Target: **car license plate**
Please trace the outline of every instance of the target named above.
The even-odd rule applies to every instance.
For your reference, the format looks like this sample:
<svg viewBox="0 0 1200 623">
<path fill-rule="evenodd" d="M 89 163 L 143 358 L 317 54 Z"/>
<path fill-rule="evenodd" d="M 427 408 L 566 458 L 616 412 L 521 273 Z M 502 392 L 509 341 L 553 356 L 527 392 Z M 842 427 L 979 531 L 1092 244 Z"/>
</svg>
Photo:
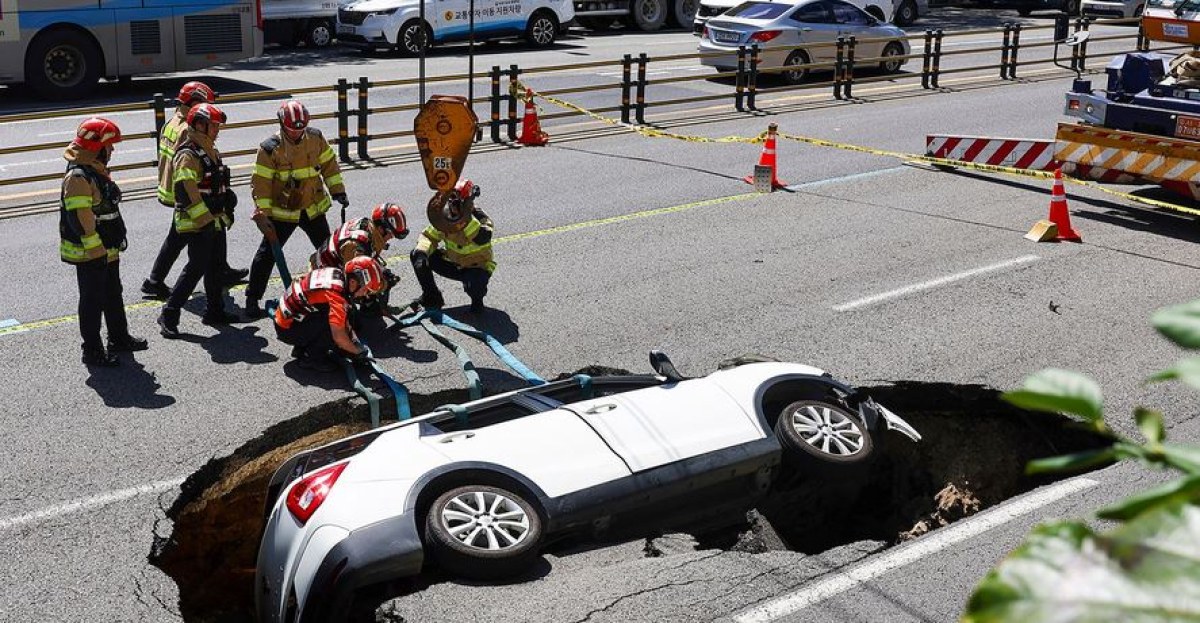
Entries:
<svg viewBox="0 0 1200 623">
<path fill-rule="evenodd" d="M 337 34 L 355 34 L 355 26 L 349 25 L 339 24 L 337 28 Z"/>
<path fill-rule="evenodd" d="M 720 30 L 713 30 L 713 40 L 717 42 L 726 43 L 735 43 L 739 42 L 741 37 L 740 33 Z"/>
<path fill-rule="evenodd" d="M 1181 138 L 1200 139 L 1200 118 L 1180 116 L 1177 119 L 1175 131 L 1175 135 Z"/>
</svg>

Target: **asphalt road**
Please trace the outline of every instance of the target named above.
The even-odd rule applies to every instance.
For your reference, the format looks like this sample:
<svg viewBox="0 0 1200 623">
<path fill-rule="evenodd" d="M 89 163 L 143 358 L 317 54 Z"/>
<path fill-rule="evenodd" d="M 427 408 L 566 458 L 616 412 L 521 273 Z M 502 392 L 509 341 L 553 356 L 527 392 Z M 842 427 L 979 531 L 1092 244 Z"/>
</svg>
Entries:
<svg viewBox="0 0 1200 623">
<path fill-rule="evenodd" d="M 876 156 L 780 143 L 780 173 L 790 191 L 742 197 L 759 147 L 644 138 L 627 133 L 528 149 L 483 152 L 472 156 L 466 172 L 484 188 L 480 201 L 498 222 L 498 236 L 542 232 L 497 246 L 499 264 L 484 324 L 537 371 L 550 376 L 595 363 L 644 371 L 646 350 L 665 349 L 685 373 L 702 374 L 730 355 L 754 351 L 817 365 L 854 384 L 912 379 L 1015 387 L 1026 374 L 1047 365 L 1080 369 L 1101 381 L 1116 427 L 1135 435 L 1130 412 L 1139 403 L 1163 409 L 1175 440 L 1197 442 L 1194 394 L 1171 385 L 1143 385 L 1142 379 L 1180 355 L 1147 325 L 1151 310 L 1195 297 L 1197 230 L 1190 220 L 1134 208 L 1071 187 L 1072 216 L 1085 244 L 1036 245 L 1020 237 L 1047 210 L 1048 188 L 1039 183 L 930 172 Z M 9 560 L 0 574 L 0 620 L 172 621 L 177 589 L 145 559 L 179 479 L 309 405 L 347 395 L 340 378 L 299 373 L 265 321 L 214 331 L 187 314 L 182 327 L 196 337 L 171 343 L 157 338 L 153 306 L 129 312 L 134 332 L 151 337 L 151 349 L 119 369 L 88 372 L 78 364 L 77 326 L 69 321 L 0 336 L 7 408 L 0 415 L 0 472 L 6 475 L 0 514 Z M 755 606 L 786 597 L 783 620 L 946 620 L 956 618 L 970 589 L 1036 520 L 1079 515 L 1145 486 L 1153 479 L 1134 466 L 1121 466 L 1088 475 L 1090 481 L 997 508 L 1004 516 L 952 537 L 929 535 L 930 551 L 906 558 L 864 542 L 815 556 L 694 551 L 686 541 L 667 540 L 663 556 L 647 558 L 641 541 L 548 557 L 550 572 L 538 581 L 498 588 L 442 583 L 393 604 L 405 620 L 627 621 L 749 619 Z M 918 96 L 863 95 L 863 103 L 782 111 L 769 117 L 784 131 L 893 150 L 919 151 L 928 132 L 1047 137 L 1058 117 L 1066 78 Z M 1 317 L 28 323 L 70 315 L 75 304 L 74 275 L 54 258 L 56 216 L 44 215 L 0 221 L 0 260 L 13 270 L 0 286 Z M 454 359 L 425 335 L 414 333 L 383 362 L 415 392 L 462 386 Z M 427 193 L 418 164 L 346 172 L 357 210 L 386 199 L 422 207 Z M 168 213 L 148 200 L 125 204 L 132 248 L 122 261 L 129 304 L 167 225 Z M 725 118 L 684 130 L 711 137 L 758 134 L 767 118 Z M 232 231 L 231 260 L 244 266 L 256 241 L 253 229 L 242 222 Z M 867 579 L 832 592 L 817 583 L 838 578 L 837 569 Z M 620 215 L 628 218 L 568 230 L 549 229 Z M 294 266 L 309 252 L 298 240 L 287 249 Z M 409 209 L 412 230 L 423 227 L 422 209 Z M 466 303 L 462 292 L 446 288 L 450 306 Z M 411 241 L 394 244 L 399 268 Z M 416 291 L 409 278 L 400 288 L 406 296 Z M 640 217 L 644 210 L 682 208 Z"/>
</svg>

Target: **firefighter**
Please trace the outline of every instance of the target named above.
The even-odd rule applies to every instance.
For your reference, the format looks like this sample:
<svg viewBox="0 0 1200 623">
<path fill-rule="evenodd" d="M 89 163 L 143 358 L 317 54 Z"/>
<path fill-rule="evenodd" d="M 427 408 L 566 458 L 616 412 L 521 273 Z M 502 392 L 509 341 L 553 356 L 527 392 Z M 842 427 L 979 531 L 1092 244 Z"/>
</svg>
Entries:
<svg viewBox="0 0 1200 623">
<path fill-rule="evenodd" d="M 165 206 L 175 209 L 174 192 L 170 166 L 177 147 L 186 138 L 187 114 L 195 105 L 215 102 L 216 93 L 203 82 L 193 81 L 183 85 L 177 98 L 178 105 L 172 118 L 165 123 L 160 132 L 158 154 L 159 181 L 157 195 L 159 202 Z M 177 232 L 172 218 L 167 236 L 161 246 L 148 278 L 142 282 L 141 291 L 146 297 L 164 300 L 170 295 L 170 289 L 166 284 L 166 277 L 186 244 L 186 240 Z M 225 282 L 231 285 L 242 281 L 248 275 L 248 270 L 230 268 L 227 263 L 224 268 Z"/>
<path fill-rule="evenodd" d="M 371 216 L 348 221 L 341 226 L 310 258 L 310 268 L 340 267 L 355 257 L 365 255 L 380 259 L 392 239 L 402 240 L 409 234 L 403 209 L 400 205 L 391 202 L 377 205 L 373 210 Z"/>
<path fill-rule="evenodd" d="M 226 114 L 213 104 L 201 103 L 188 112 L 185 138 L 178 147 L 171 165 L 175 205 L 174 228 L 185 239 L 188 252 L 188 261 L 176 282 L 158 319 L 162 335 L 168 338 L 180 337 L 179 322 L 182 308 L 200 281 L 204 281 L 206 308 L 202 321 L 210 325 L 229 324 L 237 319 L 224 309 L 224 282 L 222 275 L 226 251 L 222 231 L 232 225 L 237 198 L 228 185 L 228 168 L 223 166 L 215 142 L 221 126 L 226 120 Z"/>
<path fill-rule="evenodd" d="M 450 224 L 450 231 L 442 231 L 429 224 L 421 234 L 416 247 L 412 252 L 410 258 L 422 291 L 421 304 L 427 308 L 442 308 L 444 300 L 433 278 L 433 273 L 461 282 L 471 301 L 470 312 L 477 314 L 483 311 L 483 300 L 487 293 L 488 284 L 496 266 L 492 250 L 493 222 L 473 201 L 480 195 L 480 188 L 464 177 L 457 183 L 444 209 L 444 213 Z"/>
<path fill-rule="evenodd" d="M 350 317 L 353 309 L 353 301 L 368 298 L 380 292 L 384 287 L 383 266 L 371 256 L 358 256 L 347 262 L 343 268 L 318 268 L 296 279 L 280 299 L 274 318 L 276 333 L 281 341 L 293 346 L 292 356 L 300 359 L 303 367 L 327 371 L 333 369 L 332 355 L 344 356 L 356 362 L 366 360 L 368 353 L 355 339 Z"/>
<path fill-rule="evenodd" d="M 115 352 L 143 351 L 148 347 L 146 340 L 130 336 L 122 295 L 119 255 L 126 247 L 126 230 L 119 208 L 122 192 L 110 178 L 107 166 L 116 144 L 122 140 L 118 125 L 104 118 L 91 118 L 81 124 L 64 154 L 68 164 L 62 187 L 60 210 L 60 256 L 63 261 L 75 265 L 79 294 L 78 316 L 82 343 L 82 361 L 85 365 L 110 367 L 120 365 Z M 102 318 L 108 329 L 107 350 L 100 338 Z"/>
<path fill-rule="evenodd" d="M 310 114 L 304 105 L 295 100 L 289 100 L 280 107 L 277 114 L 281 130 L 260 144 L 252 180 L 252 188 L 257 220 L 260 214 L 268 217 L 267 223 L 275 230 L 280 246 L 285 244 L 297 227 L 303 230 L 316 250 L 330 238 L 330 228 L 325 215 L 331 206 L 331 197 L 340 203 L 343 211 L 349 203 L 334 152 L 319 130 L 309 126 Z M 251 263 L 249 282 L 246 293 L 246 313 L 252 317 L 264 317 L 265 313 L 260 306 L 273 265 L 273 253 L 265 235 Z"/>
</svg>

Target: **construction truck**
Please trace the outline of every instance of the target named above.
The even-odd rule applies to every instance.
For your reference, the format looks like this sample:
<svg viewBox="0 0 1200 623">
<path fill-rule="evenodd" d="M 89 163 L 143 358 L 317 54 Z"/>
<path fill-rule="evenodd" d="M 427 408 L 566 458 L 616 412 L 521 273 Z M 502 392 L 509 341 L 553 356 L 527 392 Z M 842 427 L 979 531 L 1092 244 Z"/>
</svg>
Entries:
<svg viewBox="0 0 1200 623">
<path fill-rule="evenodd" d="M 1057 124 L 1054 158 L 1065 173 L 1074 177 L 1114 183 L 1157 184 L 1188 199 L 1200 199 L 1200 54 L 1189 52 L 1179 55 L 1139 52 L 1116 56 L 1106 66 L 1107 80 L 1104 90 L 1093 89 L 1092 81 L 1078 76 L 1065 98 L 1064 113 L 1080 121 Z M 1148 0 L 1142 16 L 1142 29 L 1147 40 L 1193 46 L 1200 45 L 1200 3 L 1195 0 Z"/>
<path fill-rule="evenodd" d="M 575 20 L 579 25 L 592 30 L 607 30 L 619 22 L 634 29 L 647 32 L 658 30 L 668 24 L 676 27 L 691 28 L 701 0 L 575 0 Z"/>
</svg>

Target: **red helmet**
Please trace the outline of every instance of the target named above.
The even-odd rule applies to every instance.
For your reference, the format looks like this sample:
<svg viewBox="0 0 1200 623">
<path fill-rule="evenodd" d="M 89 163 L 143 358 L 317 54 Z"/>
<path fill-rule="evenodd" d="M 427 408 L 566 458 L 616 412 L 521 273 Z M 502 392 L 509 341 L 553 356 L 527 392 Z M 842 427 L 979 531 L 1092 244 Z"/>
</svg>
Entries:
<svg viewBox="0 0 1200 623">
<path fill-rule="evenodd" d="M 480 188 L 467 178 L 462 178 L 455 184 L 455 194 L 460 201 L 470 201 L 480 195 Z"/>
<path fill-rule="evenodd" d="M 305 128 L 307 128 L 311 119 L 311 115 L 305 106 L 300 102 L 296 100 L 289 100 L 282 104 L 277 113 L 278 119 L 282 127 L 288 135 L 294 139 L 299 137 Z"/>
<path fill-rule="evenodd" d="M 207 85 L 202 82 L 196 81 L 192 81 L 182 85 L 177 99 L 180 104 L 187 105 L 193 105 L 199 103 L 214 103 L 217 94 Z"/>
<path fill-rule="evenodd" d="M 98 152 L 107 147 L 114 145 L 122 140 L 121 132 L 118 126 L 112 121 L 99 117 L 93 117 L 81 123 L 77 130 L 76 136 L 71 143 L 78 146 L 87 151 Z"/>
<path fill-rule="evenodd" d="M 219 108 L 213 104 L 207 103 L 202 103 L 192 107 L 187 116 L 187 124 L 194 129 L 199 121 L 214 122 L 220 124 L 224 124 L 227 118 L 224 112 Z"/>
<path fill-rule="evenodd" d="M 378 261 L 369 256 L 357 256 L 345 264 L 343 271 L 347 280 L 347 286 L 350 279 L 356 280 L 361 286 L 365 286 L 368 294 L 374 294 L 383 290 L 385 282 L 383 272 L 383 268 Z"/>
<path fill-rule="evenodd" d="M 372 212 L 371 219 L 375 224 L 391 234 L 398 239 L 403 239 L 409 234 L 403 209 L 399 204 L 388 202 L 376 206 Z"/>
</svg>

